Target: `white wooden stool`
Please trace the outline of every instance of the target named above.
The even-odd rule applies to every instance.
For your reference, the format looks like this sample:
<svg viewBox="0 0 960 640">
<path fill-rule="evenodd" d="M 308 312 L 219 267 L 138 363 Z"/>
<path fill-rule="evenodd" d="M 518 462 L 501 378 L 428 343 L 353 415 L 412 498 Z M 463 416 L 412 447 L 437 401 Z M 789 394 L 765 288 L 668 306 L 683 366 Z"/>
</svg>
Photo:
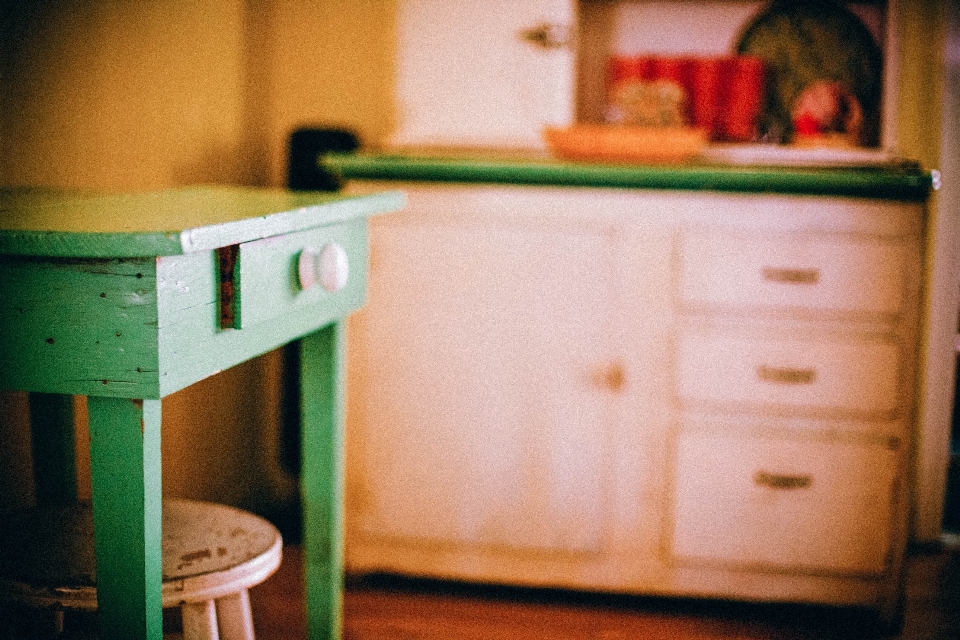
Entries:
<svg viewBox="0 0 960 640">
<path fill-rule="evenodd" d="M 266 520 L 245 511 L 219 504 L 185 500 L 164 500 L 162 521 L 162 604 L 164 608 L 181 606 L 184 640 L 253 640 L 254 632 L 248 589 L 269 577 L 280 565 L 282 554 L 282 539 L 278 530 Z M 32 509 L 9 519 L 0 526 L 0 600 L 58 612 L 61 627 L 63 610 L 95 611 L 97 606 L 92 514 L 89 504 Z"/>
</svg>

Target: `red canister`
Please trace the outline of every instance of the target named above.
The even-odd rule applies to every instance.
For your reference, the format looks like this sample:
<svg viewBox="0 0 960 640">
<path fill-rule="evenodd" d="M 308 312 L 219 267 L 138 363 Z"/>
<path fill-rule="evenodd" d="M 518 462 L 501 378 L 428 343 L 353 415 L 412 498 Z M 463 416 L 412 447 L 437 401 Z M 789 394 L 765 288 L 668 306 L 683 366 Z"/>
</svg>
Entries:
<svg viewBox="0 0 960 640">
<path fill-rule="evenodd" d="M 634 61 L 632 57 L 628 56 L 611 56 L 608 61 L 607 70 L 607 91 L 610 92 L 620 83 L 633 77 L 634 69 Z"/>
<path fill-rule="evenodd" d="M 691 63 L 690 71 L 691 123 L 694 127 L 704 129 L 711 140 L 719 139 L 722 135 L 722 124 L 719 114 L 721 107 L 723 72 L 723 66 L 720 58 L 712 57 L 695 58 Z"/>
<path fill-rule="evenodd" d="M 758 121 L 763 105 L 767 68 L 762 58 L 751 56 L 736 56 L 725 59 L 725 66 L 723 96 L 720 117 L 722 125 L 721 138 L 728 141 L 750 141 L 756 138 L 758 131 Z"/>
</svg>

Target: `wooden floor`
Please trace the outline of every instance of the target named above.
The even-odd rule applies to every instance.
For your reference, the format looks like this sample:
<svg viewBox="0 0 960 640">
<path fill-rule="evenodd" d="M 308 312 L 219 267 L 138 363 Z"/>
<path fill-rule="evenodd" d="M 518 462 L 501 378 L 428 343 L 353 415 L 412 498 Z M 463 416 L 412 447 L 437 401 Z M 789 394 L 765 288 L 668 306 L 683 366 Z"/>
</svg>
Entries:
<svg viewBox="0 0 960 640">
<path fill-rule="evenodd" d="M 601 597 L 596 595 L 494 588 L 378 577 L 348 580 L 344 609 L 344 640 L 354 640 L 662 640 L 821 640 L 857 638 L 864 621 L 856 612 L 805 606 L 776 606 L 633 597 Z M 952 538 L 944 549 L 912 552 L 909 562 L 906 617 L 902 640 L 960 640 L 960 538 Z M 286 548 L 284 562 L 277 574 L 251 592 L 258 640 L 300 640 L 304 638 L 300 556 L 298 547 Z"/>
<path fill-rule="evenodd" d="M 657 598 L 600 596 L 593 594 L 486 587 L 385 577 L 349 579 L 344 601 L 344 640 L 850 640 L 863 636 L 864 618 L 854 611 L 807 606 L 761 605 Z M 912 552 L 908 564 L 907 602 L 904 629 L 898 637 L 904 640 L 960 640 L 960 537 L 951 537 L 943 549 Z M 305 640 L 301 555 L 298 547 L 291 546 L 284 549 L 284 561 L 276 574 L 251 592 L 257 640 Z M 71 620 L 61 640 L 96 640 L 95 619 L 82 616 Z M 175 609 L 165 611 L 165 640 L 182 640 Z M 0 623 L 0 640 L 31 638 L 33 634 L 8 636 Z"/>
</svg>

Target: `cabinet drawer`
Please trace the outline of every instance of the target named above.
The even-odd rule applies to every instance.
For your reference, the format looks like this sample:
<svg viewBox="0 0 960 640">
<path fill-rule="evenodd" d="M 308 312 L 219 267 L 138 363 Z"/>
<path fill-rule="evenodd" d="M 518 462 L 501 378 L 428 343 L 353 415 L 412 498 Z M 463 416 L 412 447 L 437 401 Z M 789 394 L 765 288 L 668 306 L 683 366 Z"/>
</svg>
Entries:
<svg viewBox="0 0 960 640">
<path fill-rule="evenodd" d="M 885 571 L 891 537 L 894 492 L 898 452 L 881 445 L 846 442 L 804 441 L 692 432 L 680 435 L 678 444 L 671 553 L 676 560 L 741 565 L 778 570 L 804 570 L 812 572 L 875 575 Z"/>
<path fill-rule="evenodd" d="M 323 304 L 325 309 L 346 313 L 360 304 L 364 298 L 367 266 L 367 228 L 365 219 L 348 222 L 250 242 L 238 245 L 234 270 L 233 327 L 244 328 L 296 311 Z M 301 258 L 307 272 L 301 275 Z"/>
<path fill-rule="evenodd" d="M 681 246 L 680 297 L 684 304 L 695 306 L 743 307 L 799 310 L 813 312 L 897 314 L 903 306 L 907 253 L 903 245 L 881 240 L 858 240 L 828 236 L 797 235 L 760 238 L 717 233 L 703 234 L 690 233 L 683 236 Z"/>
<path fill-rule="evenodd" d="M 782 338 L 733 334 L 685 332 L 678 340 L 677 357 L 678 395 L 682 403 L 733 405 L 740 408 L 755 407 L 809 413 L 823 412 L 888 417 L 898 408 L 900 349 L 895 343 L 879 339 L 874 340 L 851 338 Z"/>
</svg>

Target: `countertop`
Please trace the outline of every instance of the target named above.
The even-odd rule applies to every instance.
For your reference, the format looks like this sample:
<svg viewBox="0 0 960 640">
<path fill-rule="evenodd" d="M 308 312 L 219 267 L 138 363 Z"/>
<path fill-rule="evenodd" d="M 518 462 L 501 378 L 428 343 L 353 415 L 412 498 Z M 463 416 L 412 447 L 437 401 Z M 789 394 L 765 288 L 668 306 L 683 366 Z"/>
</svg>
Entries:
<svg viewBox="0 0 960 640">
<path fill-rule="evenodd" d="M 861 166 L 793 166 L 693 161 L 680 164 L 619 164 L 572 161 L 533 156 L 527 157 L 460 154 L 441 155 L 410 153 L 387 153 L 327 154 L 318 160 L 320 166 L 345 180 L 353 179 L 542 185 L 642 189 L 691 190 L 827 195 L 923 201 L 938 184 L 939 175 L 909 162 L 898 161 Z"/>
</svg>

